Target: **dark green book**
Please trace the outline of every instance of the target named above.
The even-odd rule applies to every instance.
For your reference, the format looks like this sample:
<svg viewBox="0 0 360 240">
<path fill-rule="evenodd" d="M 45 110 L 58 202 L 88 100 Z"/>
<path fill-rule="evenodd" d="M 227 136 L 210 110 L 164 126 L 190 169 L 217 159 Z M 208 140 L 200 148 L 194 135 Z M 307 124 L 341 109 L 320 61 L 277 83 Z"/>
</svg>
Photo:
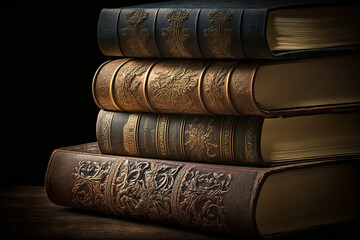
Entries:
<svg viewBox="0 0 360 240">
<path fill-rule="evenodd" d="M 210 163 L 217 164 L 240 165 L 258 166 L 281 165 L 297 162 L 312 161 L 316 159 L 333 158 L 352 158 L 360 156 L 360 112 L 310 115 L 287 118 L 268 118 L 244 116 L 225 116 L 178 115 L 164 114 L 116 112 L 101 110 L 98 116 L 96 130 L 99 147 L 102 153 L 115 155 L 166 159 L 168 160 Z"/>
<path fill-rule="evenodd" d="M 111 9 L 104 9 L 100 12 L 98 27 L 98 41 L 103 54 L 111 56 L 140 57 L 189 58 L 259 58 L 264 59 L 298 57 L 306 57 L 338 52 L 359 50 L 360 40 L 360 14 L 360 4 L 352 4 L 348 1 L 315 1 L 303 0 L 281 1 L 266 1 L 256 0 L 228 1 L 224 0 L 218 1 L 201 0 L 199 1 L 180 1 L 164 2 Z"/>
</svg>

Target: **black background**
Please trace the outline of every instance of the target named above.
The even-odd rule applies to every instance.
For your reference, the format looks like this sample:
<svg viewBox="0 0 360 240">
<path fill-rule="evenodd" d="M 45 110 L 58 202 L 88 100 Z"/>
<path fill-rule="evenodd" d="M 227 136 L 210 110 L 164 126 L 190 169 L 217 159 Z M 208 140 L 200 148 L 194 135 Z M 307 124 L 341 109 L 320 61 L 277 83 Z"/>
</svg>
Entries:
<svg viewBox="0 0 360 240">
<path fill-rule="evenodd" d="M 100 10 L 105 7 L 118 7 L 147 2 L 143 0 L 122 1 L 98 0 L 94 1 L 72 0 L 11 0 L 1 2 L 1 55 L 2 59 L 1 68 L 1 136 L 0 171 L 1 181 L 0 185 L 43 185 L 47 164 L 52 152 L 56 148 L 96 141 L 95 126 L 98 110 L 92 98 L 91 85 L 93 75 L 100 64 L 111 58 L 102 55 L 97 42 L 97 23 Z M 355 239 L 358 234 L 350 231 L 345 232 L 354 235 Z M 344 231 L 340 231 L 337 236 L 342 236 Z"/>
<path fill-rule="evenodd" d="M 1 40 L 3 61 L 1 74 L 2 118 L 1 125 L 5 132 L 2 136 L 1 171 L 1 185 L 43 185 L 47 163 L 54 149 L 62 147 L 96 141 L 95 126 L 98 110 L 92 98 L 91 87 L 92 77 L 99 65 L 110 58 L 102 55 L 97 42 L 97 23 L 99 14 L 102 8 L 109 7 L 118 7 L 147 2 L 138 0 L 128 1 L 98 1 L 61 0 L 54 1 L 42 0 L 11 0 L 1 6 L 2 26 Z"/>
</svg>

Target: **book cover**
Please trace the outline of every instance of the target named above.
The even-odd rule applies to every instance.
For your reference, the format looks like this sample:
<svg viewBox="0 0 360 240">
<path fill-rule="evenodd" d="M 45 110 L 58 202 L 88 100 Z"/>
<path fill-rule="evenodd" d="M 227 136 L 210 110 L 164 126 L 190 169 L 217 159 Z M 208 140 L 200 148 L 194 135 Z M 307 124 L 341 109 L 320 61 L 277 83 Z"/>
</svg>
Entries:
<svg viewBox="0 0 360 240">
<path fill-rule="evenodd" d="M 287 61 L 223 61 L 166 59 L 124 58 L 106 62 L 98 68 L 93 79 L 92 88 L 94 101 L 101 109 L 115 111 L 168 113 L 179 114 L 226 115 L 254 115 L 270 117 L 299 115 L 323 112 L 331 112 L 360 109 L 360 83 L 357 79 L 360 74 L 360 69 L 356 66 L 360 65 L 360 54 L 355 54 Z"/>
<path fill-rule="evenodd" d="M 112 156 L 100 154 L 96 143 L 92 143 L 55 150 L 50 159 L 45 179 L 48 197 L 53 202 L 60 205 L 105 213 L 125 218 L 143 219 L 180 225 L 209 232 L 216 232 L 254 238 L 302 230 L 321 225 L 353 220 L 357 217 L 357 191 L 356 180 L 357 172 L 354 162 L 317 162 L 270 168 L 254 168 L 179 162 L 173 162 L 162 160 Z"/>
<path fill-rule="evenodd" d="M 288 118 L 267 118 L 252 116 L 239 117 L 226 115 L 220 116 L 184 115 L 115 112 L 100 110 L 96 126 L 97 141 L 101 152 L 107 154 L 113 154 L 123 156 L 129 156 L 166 159 L 219 164 L 261 166 L 280 165 L 304 161 L 335 157 L 352 158 L 360 155 L 360 128 L 358 124 L 360 117 L 359 112 L 311 115 Z"/>
<path fill-rule="evenodd" d="M 265 59 L 306 57 L 348 51 L 359 50 L 360 38 L 360 33 L 356 25 L 360 20 L 356 13 L 360 10 L 357 4 L 349 5 L 349 1 L 262 1 L 211 1 L 173 1 L 139 5 L 116 9 L 103 9 L 99 16 L 98 29 L 98 41 L 103 54 L 113 56 L 137 57 L 178 58 L 258 58 Z M 315 28 L 313 23 L 317 23 L 319 27 Z M 345 31 L 344 25 L 348 26 Z"/>
</svg>

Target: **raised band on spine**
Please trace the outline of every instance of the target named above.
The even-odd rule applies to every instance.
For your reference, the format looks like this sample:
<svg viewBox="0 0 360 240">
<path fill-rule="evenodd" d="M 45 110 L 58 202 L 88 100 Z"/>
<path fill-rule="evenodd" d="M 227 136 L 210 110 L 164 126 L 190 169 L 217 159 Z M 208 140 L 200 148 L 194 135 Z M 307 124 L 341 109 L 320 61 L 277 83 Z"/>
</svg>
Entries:
<svg viewBox="0 0 360 240">
<path fill-rule="evenodd" d="M 199 24 L 200 14 L 202 10 L 203 9 L 200 9 L 197 14 L 196 18 L 195 33 L 196 42 L 198 51 L 201 55 L 201 58 L 205 58 L 205 57 L 201 50 L 199 43 L 199 39 L 198 34 L 200 33 L 199 28 Z"/>
<path fill-rule="evenodd" d="M 163 58 L 163 56 L 159 49 L 157 40 L 157 36 L 156 31 L 157 23 L 158 13 L 160 9 L 157 9 L 155 15 L 153 25 L 153 34 L 154 38 L 157 51 L 160 57 Z"/>
<path fill-rule="evenodd" d="M 125 56 L 123 53 L 121 45 L 119 39 L 119 27 L 120 17 L 122 10 L 121 8 L 120 10 L 117 17 L 116 26 L 116 39 L 119 51 L 122 57 Z"/>
<path fill-rule="evenodd" d="M 114 91 L 113 91 L 115 79 L 116 79 L 116 76 L 121 67 L 132 60 L 134 59 L 130 58 L 123 62 L 115 69 L 109 84 L 109 91 L 112 104 L 120 111 L 124 111 L 116 102 L 114 96 Z"/>
<path fill-rule="evenodd" d="M 182 158 L 182 160 L 188 160 L 186 156 L 185 147 L 184 139 L 185 131 L 186 120 L 187 116 L 183 114 L 180 128 L 180 132 L 179 136 L 180 140 L 179 143 L 180 141 L 180 147 Z"/>
<path fill-rule="evenodd" d="M 150 102 L 148 96 L 147 85 L 148 79 L 152 69 L 159 60 L 155 60 L 151 65 L 146 72 L 145 77 L 143 84 L 143 94 L 146 106 L 147 106 L 150 112 L 156 112 L 152 106 L 151 107 Z"/>
<path fill-rule="evenodd" d="M 202 107 L 206 114 L 213 115 L 207 108 L 204 103 L 203 95 L 202 86 L 203 79 L 205 75 L 205 73 L 208 68 L 212 63 L 211 60 L 203 69 L 200 75 L 198 85 L 198 91 L 199 101 Z"/>
<path fill-rule="evenodd" d="M 96 82 L 99 74 L 102 69 L 105 65 L 111 61 L 112 60 L 109 60 L 105 62 L 99 66 L 94 75 L 92 83 L 92 93 L 95 104 L 100 108 L 102 109 L 105 107 L 101 106 L 101 105 L 97 98 L 95 89 L 96 85 Z"/>
<path fill-rule="evenodd" d="M 232 99 L 231 101 L 231 96 L 229 88 L 230 84 L 230 80 L 235 69 L 237 68 L 238 64 L 236 64 L 227 75 L 225 83 L 225 94 L 228 106 L 231 108 L 232 112 L 237 114 L 241 115 L 241 113 L 237 111 L 237 110 L 234 105 Z"/>
</svg>

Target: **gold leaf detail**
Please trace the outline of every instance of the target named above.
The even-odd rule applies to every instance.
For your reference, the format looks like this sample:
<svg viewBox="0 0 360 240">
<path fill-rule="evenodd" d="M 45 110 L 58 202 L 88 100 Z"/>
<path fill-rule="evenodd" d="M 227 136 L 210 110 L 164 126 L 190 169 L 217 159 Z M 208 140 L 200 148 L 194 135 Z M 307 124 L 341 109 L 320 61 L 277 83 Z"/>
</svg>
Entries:
<svg viewBox="0 0 360 240">
<path fill-rule="evenodd" d="M 245 135 L 245 154 L 246 160 L 247 162 L 256 163 L 260 162 L 259 157 L 259 150 L 256 143 L 257 143 L 257 135 L 259 131 L 259 126 L 260 126 L 258 117 L 251 117 L 249 120 L 247 127 L 247 131 Z"/>
<path fill-rule="evenodd" d="M 232 116 L 225 116 L 224 115 L 220 136 L 221 134 L 220 143 L 221 156 L 223 163 L 231 164 L 233 163 L 235 158 L 234 153 L 234 147 L 233 143 L 234 139 L 234 134 L 236 121 L 236 117 Z"/>
<path fill-rule="evenodd" d="M 159 111 L 173 113 L 179 112 L 186 113 L 199 113 L 203 111 L 195 105 L 191 95 L 191 92 L 197 87 L 198 83 L 198 73 L 197 71 L 202 67 L 192 63 L 186 62 L 180 66 L 175 62 L 174 66 L 169 65 L 166 70 L 160 71 L 155 71 L 154 73 L 156 77 L 152 78 L 149 82 L 149 84 L 152 89 L 154 93 L 153 99 L 156 103 L 156 107 Z"/>
<path fill-rule="evenodd" d="M 149 29 L 145 28 L 144 22 L 148 17 L 149 13 L 143 10 L 135 10 L 126 14 L 126 18 L 128 21 L 128 26 L 123 29 L 123 37 L 127 39 L 127 43 L 130 47 L 135 56 L 144 56 L 151 57 L 152 55 L 148 50 L 146 45 L 148 40 L 150 37 L 150 33 Z"/>
<path fill-rule="evenodd" d="M 114 114 L 113 112 L 108 112 L 104 111 L 100 114 L 102 114 L 100 118 L 101 118 L 100 128 L 98 129 L 97 130 L 100 137 L 101 141 L 99 141 L 99 143 L 102 147 L 104 150 L 104 152 L 111 152 L 112 150 L 112 148 L 110 138 L 110 130 L 112 121 Z"/>
<path fill-rule="evenodd" d="M 207 73 L 205 81 L 205 88 L 204 90 L 207 96 L 211 99 L 214 104 L 216 104 L 216 108 L 218 108 L 219 112 L 225 112 L 226 110 L 223 99 L 223 96 L 221 92 L 221 88 L 225 83 L 226 77 L 229 72 L 231 66 L 230 64 L 225 66 L 221 63 L 220 65 L 213 67 L 210 68 Z"/>
<path fill-rule="evenodd" d="M 125 65 L 121 69 L 118 74 L 121 79 L 118 84 L 120 84 L 118 89 L 116 89 L 121 100 L 121 106 L 125 109 L 130 109 L 134 111 L 142 111 L 143 109 L 142 105 L 143 101 L 137 93 L 137 88 L 142 84 L 142 80 L 141 76 L 145 73 L 149 66 L 145 63 L 136 62 L 138 63 L 132 64 L 130 63 Z"/>
<path fill-rule="evenodd" d="M 169 131 L 170 115 L 162 114 L 160 114 L 157 121 L 157 125 L 156 128 L 157 132 L 156 137 L 156 145 L 158 156 L 165 159 L 169 159 L 170 158 L 169 145 Z"/>
<path fill-rule="evenodd" d="M 209 12 L 208 17 L 210 19 L 211 27 L 204 30 L 204 37 L 209 39 L 209 43 L 211 47 L 213 54 L 218 58 L 229 58 L 233 57 L 230 50 L 230 46 L 233 36 L 233 29 L 228 29 L 228 22 L 230 22 L 232 18 L 232 14 L 226 10 L 218 10 L 213 12 Z"/>
<path fill-rule="evenodd" d="M 215 142 L 216 139 L 214 135 L 214 117 L 209 122 L 206 118 L 201 121 L 196 116 L 189 125 L 189 129 L 185 131 L 185 144 L 189 149 L 191 153 L 190 158 L 195 161 L 207 161 L 210 159 L 215 157 L 216 155 L 213 150 L 219 146 Z"/>
<path fill-rule="evenodd" d="M 138 128 L 141 115 L 141 113 L 131 113 L 128 118 L 128 122 L 124 125 L 123 130 L 123 136 L 124 148 L 126 152 L 127 152 L 129 156 L 140 156 L 138 145 L 138 138 L 137 140 L 138 134 Z"/>
<path fill-rule="evenodd" d="M 162 37 L 164 37 L 166 43 L 169 47 L 170 52 L 172 53 L 174 57 L 181 57 L 190 58 L 192 57 L 186 49 L 186 43 L 191 36 L 190 33 L 190 29 L 184 28 L 183 22 L 189 17 L 189 13 L 183 10 L 175 10 L 166 14 L 165 16 L 170 24 L 169 27 L 162 29 Z"/>
</svg>

